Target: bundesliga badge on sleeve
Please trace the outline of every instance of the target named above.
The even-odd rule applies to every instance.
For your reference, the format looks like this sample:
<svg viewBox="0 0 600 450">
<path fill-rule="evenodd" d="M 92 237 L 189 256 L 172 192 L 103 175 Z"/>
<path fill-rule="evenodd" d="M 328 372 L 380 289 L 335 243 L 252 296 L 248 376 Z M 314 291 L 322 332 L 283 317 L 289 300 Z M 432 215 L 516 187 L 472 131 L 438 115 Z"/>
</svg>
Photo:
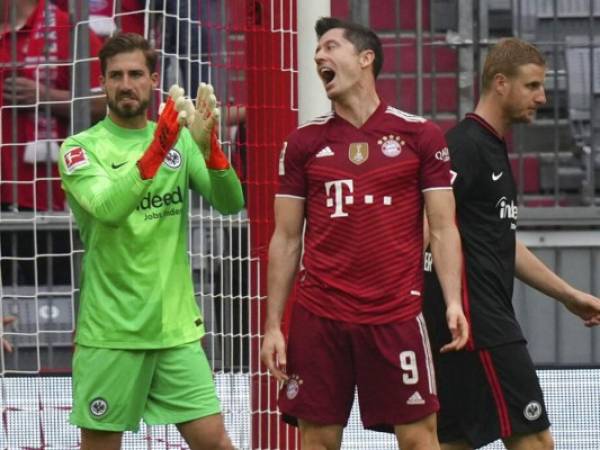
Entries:
<svg viewBox="0 0 600 450">
<path fill-rule="evenodd" d="M 80 147 L 76 147 L 71 149 L 64 154 L 64 162 L 68 174 L 70 174 L 77 169 L 84 166 L 88 165 L 89 163 L 87 156 L 84 149 Z"/>
</svg>

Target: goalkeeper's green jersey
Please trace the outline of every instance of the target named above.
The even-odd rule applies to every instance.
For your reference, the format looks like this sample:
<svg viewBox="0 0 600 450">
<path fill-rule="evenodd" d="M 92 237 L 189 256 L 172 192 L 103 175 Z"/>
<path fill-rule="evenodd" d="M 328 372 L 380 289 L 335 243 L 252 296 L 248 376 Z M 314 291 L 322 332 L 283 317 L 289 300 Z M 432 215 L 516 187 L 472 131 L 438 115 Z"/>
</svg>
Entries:
<svg viewBox="0 0 600 450">
<path fill-rule="evenodd" d="M 197 191 L 221 213 L 230 214 L 238 212 L 243 206 L 243 197 L 240 183 L 233 169 L 219 171 L 207 169 L 203 158 L 188 130 L 183 129 L 175 146 L 170 150 L 153 180 L 142 180 L 136 163 L 151 143 L 156 124 L 151 122 L 143 129 L 125 129 L 118 126 L 108 117 L 91 128 L 66 140 L 61 148 L 59 164 L 63 188 L 78 225 L 85 250 L 80 285 L 80 306 L 76 334 L 76 343 L 94 347 L 133 349 L 154 349 L 171 347 L 198 339 L 204 334 L 203 320 L 195 299 L 187 250 L 188 235 L 187 228 L 189 189 Z"/>
</svg>

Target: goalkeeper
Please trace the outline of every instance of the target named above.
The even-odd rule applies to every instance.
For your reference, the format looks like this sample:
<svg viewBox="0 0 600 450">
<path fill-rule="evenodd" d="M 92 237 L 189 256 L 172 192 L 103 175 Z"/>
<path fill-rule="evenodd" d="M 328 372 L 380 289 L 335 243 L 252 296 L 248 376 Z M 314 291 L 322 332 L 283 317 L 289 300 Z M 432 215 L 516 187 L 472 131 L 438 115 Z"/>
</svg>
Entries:
<svg viewBox="0 0 600 450">
<path fill-rule="evenodd" d="M 173 87 L 157 123 L 147 121 L 147 111 L 152 92 L 158 85 L 158 75 L 154 70 L 157 55 L 142 36 L 131 33 L 119 33 L 108 39 L 99 53 L 102 72 L 101 80 L 108 104 L 108 116 L 95 126 L 66 140 L 61 149 L 59 166 L 63 188 L 78 225 L 85 250 L 81 279 L 81 294 L 73 363 L 73 408 L 70 421 L 82 429 L 82 450 L 120 450 L 123 430 L 137 431 L 141 417 L 150 425 L 175 424 L 191 449 L 231 449 L 232 445 L 226 433 L 209 365 L 199 341 L 204 333 L 203 320 L 195 300 L 187 254 L 187 217 L 190 188 L 199 193 L 222 214 L 234 214 L 244 207 L 241 186 L 220 147 L 216 132 L 219 114 L 211 86 L 203 85 L 199 88 L 195 107 L 178 86 Z"/>
</svg>

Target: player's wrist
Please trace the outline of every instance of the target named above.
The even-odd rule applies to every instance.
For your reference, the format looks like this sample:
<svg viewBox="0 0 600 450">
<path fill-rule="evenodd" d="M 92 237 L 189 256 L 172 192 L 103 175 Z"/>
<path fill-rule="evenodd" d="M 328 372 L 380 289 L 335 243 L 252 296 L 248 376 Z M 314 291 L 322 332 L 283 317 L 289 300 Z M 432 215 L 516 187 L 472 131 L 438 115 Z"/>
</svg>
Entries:
<svg viewBox="0 0 600 450">
<path fill-rule="evenodd" d="M 225 170 L 230 167 L 229 162 L 226 156 L 223 151 L 215 130 L 213 129 L 211 133 L 210 146 L 209 157 L 206 161 L 206 165 L 208 169 L 215 170 Z"/>
<path fill-rule="evenodd" d="M 140 175 L 141 179 L 144 180 L 152 179 L 155 176 L 156 172 L 151 166 L 151 165 L 147 159 L 141 158 L 142 159 L 138 160 L 136 164 L 138 168 Z"/>
<path fill-rule="evenodd" d="M 138 161 L 137 164 L 140 172 L 141 178 L 145 180 L 153 178 L 156 174 L 168 151 L 168 149 L 160 139 L 158 135 L 156 135 L 146 151 Z"/>
<path fill-rule="evenodd" d="M 555 296 L 558 301 L 563 304 L 567 308 L 577 302 L 578 294 L 578 290 L 570 286 L 565 286 L 562 291 L 558 292 Z"/>
<path fill-rule="evenodd" d="M 278 332 L 281 331 L 281 319 L 276 317 L 267 317 L 265 321 L 264 327 L 264 331 L 265 333 L 274 331 Z"/>
<path fill-rule="evenodd" d="M 460 298 L 456 299 L 448 299 L 446 302 L 446 309 L 447 313 L 463 313 L 463 310 Z"/>
<path fill-rule="evenodd" d="M 154 134 L 153 139 L 148 148 L 137 163 L 142 179 L 149 179 L 154 177 L 159 169 L 167 154 L 177 140 L 181 129 L 182 121 L 186 121 L 188 113 L 187 106 L 183 97 L 183 90 L 176 85 L 170 89 L 169 97 L 162 110 Z M 173 100 L 177 97 L 177 101 Z"/>
</svg>

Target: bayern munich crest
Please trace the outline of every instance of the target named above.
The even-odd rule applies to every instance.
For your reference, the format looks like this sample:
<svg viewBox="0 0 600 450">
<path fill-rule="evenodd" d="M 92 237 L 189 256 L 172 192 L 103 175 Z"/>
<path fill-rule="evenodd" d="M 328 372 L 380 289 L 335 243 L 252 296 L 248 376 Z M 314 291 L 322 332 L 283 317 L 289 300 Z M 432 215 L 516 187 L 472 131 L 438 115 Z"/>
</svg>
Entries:
<svg viewBox="0 0 600 450">
<path fill-rule="evenodd" d="M 400 137 L 393 135 L 388 136 L 384 136 L 378 140 L 378 143 L 381 147 L 382 152 L 385 156 L 390 157 L 396 157 L 400 155 L 402 150 L 402 146 L 406 143 L 400 139 Z"/>
<path fill-rule="evenodd" d="M 177 149 L 173 148 L 167 153 L 167 154 L 164 160 L 164 164 L 168 167 L 172 169 L 176 169 L 180 167 L 181 165 L 182 159 L 181 155 Z"/>
<path fill-rule="evenodd" d="M 286 395 L 289 400 L 292 400 L 297 397 L 298 393 L 299 393 L 300 387 L 303 382 L 298 375 L 293 375 L 286 381 Z"/>
</svg>

